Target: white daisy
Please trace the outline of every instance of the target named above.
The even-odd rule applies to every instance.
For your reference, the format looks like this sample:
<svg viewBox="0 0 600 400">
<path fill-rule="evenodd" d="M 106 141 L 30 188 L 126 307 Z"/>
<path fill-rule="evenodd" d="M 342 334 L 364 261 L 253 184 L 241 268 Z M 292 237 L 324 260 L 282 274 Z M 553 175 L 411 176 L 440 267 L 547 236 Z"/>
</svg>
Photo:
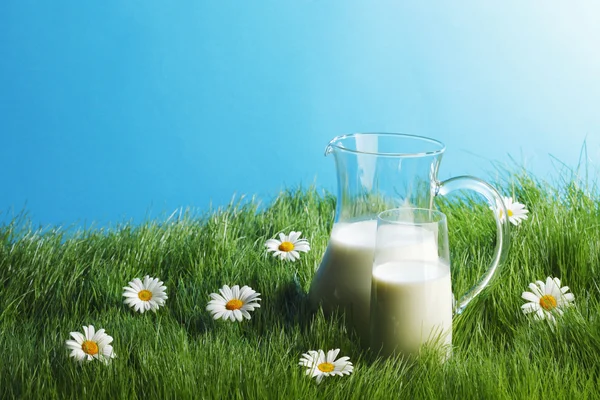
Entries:
<svg viewBox="0 0 600 400">
<path fill-rule="evenodd" d="M 79 362 L 83 362 L 84 360 L 91 361 L 96 359 L 108 364 L 112 358 L 116 357 L 113 348 L 110 344 L 113 340 L 113 338 L 105 333 L 104 329 L 97 330 L 96 332 L 94 326 L 91 325 L 83 327 L 84 334 L 77 332 L 70 332 L 71 337 L 75 340 L 67 340 L 66 345 L 69 350 L 71 350 L 70 357 L 72 357 Z"/>
<path fill-rule="evenodd" d="M 556 278 L 547 277 L 546 283 L 538 281 L 529 284 L 530 292 L 526 291 L 522 293 L 522 298 L 529 301 L 521 307 L 524 314 L 535 312 L 535 319 L 541 320 L 546 318 L 550 321 L 555 322 L 555 314 L 562 315 L 563 311 L 562 308 L 570 306 L 574 300 L 574 294 L 568 293 L 569 287 L 565 286 L 561 288 L 560 280 Z"/>
<path fill-rule="evenodd" d="M 303 354 L 300 360 L 299 365 L 307 368 L 306 375 L 310 375 L 311 378 L 316 376 L 316 382 L 320 383 L 325 376 L 340 375 L 338 376 L 348 375 L 353 372 L 353 366 L 348 357 L 342 357 L 337 360 L 335 360 L 341 349 L 336 349 L 332 350 L 329 350 L 326 356 L 323 350 L 314 351 L 309 349 L 308 353 Z"/>
<path fill-rule="evenodd" d="M 300 258 L 299 252 L 308 252 L 310 249 L 309 243 L 307 239 L 299 239 L 302 233 L 300 232 L 291 231 L 289 236 L 282 233 L 279 234 L 279 240 L 275 239 L 268 239 L 265 244 L 268 252 L 274 252 L 273 256 L 275 257 L 279 256 L 280 260 L 289 260 L 294 262 L 295 260 Z"/>
<path fill-rule="evenodd" d="M 261 294 L 256 292 L 251 288 L 245 285 L 240 289 L 238 285 L 231 287 L 225 285 L 219 290 L 221 294 L 214 293 L 210 294 L 211 299 L 207 305 L 206 310 L 211 312 L 214 319 L 222 318 L 224 320 L 230 319 L 232 321 L 237 320 L 241 322 L 243 318 L 251 319 L 249 311 L 253 311 L 261 306 L 257 302 L 261 300 L 258 296 Z"/>
<path fill-rule="evenodd" d="M 528 219 L 527 213 L 529 212 L 524 205 L 516 201 L 513 202 L 513 197 L 503 197 L 503 201 L 506 207 L 509 221 L 514 225 L 518 225 L 524 220 Z M 505 216 L 501 206 L 497 201 L 496 207 L 496 211 L 498 214 L 501 221 L 504 222 L 505 220 Z"/>
<path fill-rule="evenodd" d="M 148 310 L 157 311 L 159 307 L 164 305 L 166 299 L 168 298 L 165 292 L 166 288 L 158 278 L 153 278 L 146 275 L 144 278 L 143 283 L 139 278 L 135 278 L 133 281 L 129 282 L 129 286 L 124 287 L 123 297 L 127 298 L 123 302 L 141 313 L 143 313 Z"/>
</svg>

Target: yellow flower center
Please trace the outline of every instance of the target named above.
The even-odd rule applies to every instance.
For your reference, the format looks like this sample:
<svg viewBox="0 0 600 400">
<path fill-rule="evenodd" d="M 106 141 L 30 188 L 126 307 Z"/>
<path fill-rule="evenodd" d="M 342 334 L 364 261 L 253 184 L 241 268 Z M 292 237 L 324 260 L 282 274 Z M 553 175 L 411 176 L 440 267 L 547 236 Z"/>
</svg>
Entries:
<svg viewBox="0 0 600 400">
<path fill-rule="evenodd" d="M 322 372 L 326 372 L 324 373 L 331 372 L 334 370 L 334 365 L 331 363 L 325 362 L 320 364 L 316 367 Z"/>
<path fill-rule="evenodd" d="M 226 303 L 225 308 L 228 310 L 235 310 L 239 309 L 243 306 L 243 302 L 241 300 L 237 299 L 232 299 Z"/>
<path fill-rule="evenodd" d="M 141 290 L 138 294 L 139 299 L 143 301 L 148 301 L 152 299 L 152 293 L 148 290 Z"/>
<path fill-rule="evenodd" d="M 291 242 L 287 241 L 284 241 L 286 242 L 282 242 L 279 246 L 279 249 L 280 251 L 289 252 L 293 250 L 294 250 L 294 246 Z"/>
<path fill-rule="evenodd" d="M 515 214 L 514 213 L 511 209 L 507 209 L 507 214 L 510 218 L 511 217 Z M 499 218 L 502 219 L 503 217 L 503 211 L 501 208 L 499 211 Z"/>
<path fill-rule="evenodd" d="M 557 307 L 557 302 L 555 298 L 551 295 L 545 295 L 540 298 L 539 303 L 542 308 L 547 311 L 550 311 Z"/>
<path fill-rule="evenodd" d="M 89 340 L 87 340 L 82 343 L 82 349 L 86 354 L 91 355 L 93 356 L 99 352 L 99 350 L 98 346 L 96 342 Z"/>
</svg>

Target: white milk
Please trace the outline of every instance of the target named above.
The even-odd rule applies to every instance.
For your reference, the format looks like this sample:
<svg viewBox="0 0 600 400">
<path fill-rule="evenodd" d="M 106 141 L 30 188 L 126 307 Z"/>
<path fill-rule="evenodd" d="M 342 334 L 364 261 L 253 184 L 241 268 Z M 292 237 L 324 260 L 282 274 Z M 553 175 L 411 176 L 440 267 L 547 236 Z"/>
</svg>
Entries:
<svg viewBox="0 0 600 400">
<path fill-rule="evenodd" d="M 371 279 L 376 238 L 377 224 L 375 220 L 348 223 L 335 223 L 332 231 L 328 247 L 310 288 L 310 300 L 314 306 L 321 304 L 325 313 L 328 314 L 338 308 L 344 312 L 348 327 L 356 331 L 365 347 L 369 345 L 369 326 Z M 384 244 L 389 246 L 389 250 L 378 252 L 383 259 L 388 256 L 398 259 L 403 259 L 415 257 L 437 260 L 437 246 L 433 233 L 419 227 L 390 225 L 382 227 L 386 229 Z"/>
<path fill-rule="evenodd" d="M 385 356 L 395 353 L 406 355 L 418 354 L 420 346 L 430 340 L 440 340 L 435 344 L 448 345 L 448 350 L 452 340 L 452 295 L 449 265 L 441 261 L 408 261 L 388 262 L 376 266 L 373 272 L 372 288 L 373 292 L 371 308 L 371 349 Z"/>
</svg>

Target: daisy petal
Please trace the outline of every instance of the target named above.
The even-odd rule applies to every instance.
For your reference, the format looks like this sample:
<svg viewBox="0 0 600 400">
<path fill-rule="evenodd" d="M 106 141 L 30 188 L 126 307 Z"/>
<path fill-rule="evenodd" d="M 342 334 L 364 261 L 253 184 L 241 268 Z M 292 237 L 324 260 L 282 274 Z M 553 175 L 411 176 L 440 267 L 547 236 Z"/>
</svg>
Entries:
<svg viewBox="0 0 600 400">
<path fill-rule="evenodd" d="M 562 298 L 567 302 L 573 302 L 575 298 L 574 294 L 572 293 L 566 293 L 562 295 Z"/>
<path fill-rule="evenodd" d="M 289 236 L 289 241 L 295 245 L 298 239 L 301 235 L 301 232 L 296 232 L 292 231 Z"/>
<path fill-rule="evenodd" d="M 333 350 L 329 350 L 326 357 L 326 361 L 330 363 L 333 363 L 340 351 L 340 349 L 331 349 Z"/>
<path fill-rule="evenodd" d="M 540 307 L 539 303 L 535 303 L 531 302 L 533 303 L 527 303 L 521 306 L 523 313 L 529 313 L 537 311 Z"/>
<path fill-rule="evenodd" d="M 539 297 L 542 297 L 544 294 L 542 290 L 541 290 L 539 286 L 533 283 L 530 283 L 529 286 L 528 286 L 533 293 L 534 294 Z"/>
<path fill-rule="evenodd" d="M 535 294 L 525 291 L 527 292 L 523 292 L 521 297 L 525 300 L 536 303 L 539 303 L 540 297 L 535 295 Z"/>
<path fill-rule="evenodd" d="M 78 332 L 70 332 L 70 334 L 77 343 L 82 344 L 85 339 L 84 335 L 82 333 Z"/>
</svg>

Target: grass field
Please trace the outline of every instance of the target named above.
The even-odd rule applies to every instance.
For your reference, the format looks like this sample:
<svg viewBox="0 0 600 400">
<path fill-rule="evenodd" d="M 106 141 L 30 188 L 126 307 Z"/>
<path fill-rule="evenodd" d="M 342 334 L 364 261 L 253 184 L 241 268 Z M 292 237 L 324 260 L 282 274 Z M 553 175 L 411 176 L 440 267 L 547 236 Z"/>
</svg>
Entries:
<svg viewBox="0 0 600 400">
<path fill-rule="evenodd" d="M 523 174 L 516 175 L 499 184 L 506 195 L 512 194 L 529 208 L 530 218 L 512 231 L 512 247 L 498 279 L 454 321 L 453 358 L 441 365 L 430 356 L 411 361 L 376 359 L 356 346 L 356 339 L 344 329 L 341 319 L 327 319 L 306 305 L 306 293 L 327 244 L 333 217 L 335 197 L 309 189 L 284 192 L 268 207 L 259 208 L 256 202 L 235 205 L 197 217 L 185 214 L 137 225 L 124 224 L 111 230 L 68 231 L 32 229 L 23 217 L 0 229 L 0 393 L 2 398 L 96 398 L 151 399 L 186 398 L 227 399 L 231 398 L 340 399 L 391 398 L 600 399 L 600 198 L 569 180 L 552 186 Z M 495 236 L 491 210 L 472 199 L 453 198 L 439 205 L 449 218 L 454 293 L 460 294 L 469 287 L 490 260 Z M 575 296 L 575 303 L 554 326 L 521 314 L 521 294 L 530 282 L 557 275 Z M 225 284 L 248 285 L 262 294 L 261 307 L 242 323 L 214 321 L 205 309 L 210 294 Z M 117 357 L 108 367 L 96 361 L 80 365 L 69 358 L 65 343 L 70 333 L 89 323 L 113 336 Z M 131 279 L 149 274 L 164 280 L 169 298 L 157 313 L 138 314 L 123 304 L 122 289 Z M 340 348 L 356 367 L 351 376 L 326 378 L 319 386 L 298 365 L 300 356 L 309 350 Z M 296 263 L 281 262 L 265 252 L 264 243 L 280 231 L 301 230 L 313 248 Z"/>
</svg>

